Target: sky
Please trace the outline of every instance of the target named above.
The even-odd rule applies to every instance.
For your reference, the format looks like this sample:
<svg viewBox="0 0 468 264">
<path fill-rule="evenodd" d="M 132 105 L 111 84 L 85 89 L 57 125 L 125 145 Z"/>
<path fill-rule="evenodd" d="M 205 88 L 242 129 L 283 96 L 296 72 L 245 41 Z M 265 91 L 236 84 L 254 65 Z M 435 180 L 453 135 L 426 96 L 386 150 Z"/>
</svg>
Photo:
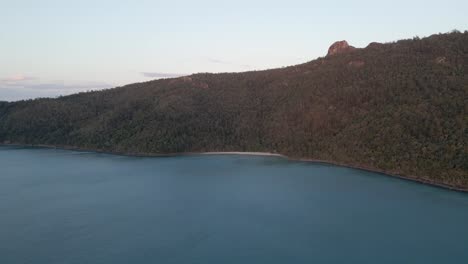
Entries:
<svg viewBox="0 0 468 264">
<path fill-rule="evenodd" d="M 267 69 L 303 63 L 325 55 L 330 45 L 337 40 L 346 40 L 353 46 L 364 47 L 371 42 L 388 42 L 417 36 L 423 37 L 456 29 L 463 31 L 468 30 L 468 0 L 424 1 L 414 0 L 373 1 L 367 0 L 339 1 L 300 1 L 296 0 L 268 1 L 242 0 L 231 1 L 213 0 L 182 1 L 104 0 L 28 0 L 0 0 L 0 101 L 10 101 L 40 97 L 52 97 L 84 91 L 114 87 L 132 83 L 179 76 L 200 72 L 235 72 Z"/>
</svg>

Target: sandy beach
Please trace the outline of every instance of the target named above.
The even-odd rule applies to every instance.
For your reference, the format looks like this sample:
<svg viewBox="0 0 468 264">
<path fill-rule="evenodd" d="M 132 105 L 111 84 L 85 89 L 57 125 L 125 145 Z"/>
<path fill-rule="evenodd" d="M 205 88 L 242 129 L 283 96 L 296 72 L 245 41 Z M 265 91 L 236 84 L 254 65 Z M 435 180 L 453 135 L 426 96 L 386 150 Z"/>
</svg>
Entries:
<svg viewBox="0 0 468 264">
<path fill-rule="evenodd" d="M 203 152 L 201 153 L 195 153 L 193 154 L 204 155 L 238 155 L 257 156 L 272 156 L 277 157 L 288 158 L 288 157 L 281 154 L 276 153 L 262 152 Z"/>
</svg>

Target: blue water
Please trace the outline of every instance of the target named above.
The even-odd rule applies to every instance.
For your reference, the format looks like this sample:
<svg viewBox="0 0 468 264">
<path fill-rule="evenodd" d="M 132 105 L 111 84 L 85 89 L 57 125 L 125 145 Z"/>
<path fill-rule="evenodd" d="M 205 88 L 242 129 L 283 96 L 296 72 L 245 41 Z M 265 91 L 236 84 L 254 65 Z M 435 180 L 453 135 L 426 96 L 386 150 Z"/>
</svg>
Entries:
<svg viewBox="0 0 468 264">
<path fill-rule="evenodd" d="M 0 264 L 30 263 L 49 264 L 80 263 L 347 263 L 468 263 L 468 195 L 414 183 L 364 171 L 320 164 L 293 162 L 274 157 L 228 156 L 194 156 L 163 158 L 128 157 L 103 154 L 34 148 L 0 147 Z"/>
</svg>

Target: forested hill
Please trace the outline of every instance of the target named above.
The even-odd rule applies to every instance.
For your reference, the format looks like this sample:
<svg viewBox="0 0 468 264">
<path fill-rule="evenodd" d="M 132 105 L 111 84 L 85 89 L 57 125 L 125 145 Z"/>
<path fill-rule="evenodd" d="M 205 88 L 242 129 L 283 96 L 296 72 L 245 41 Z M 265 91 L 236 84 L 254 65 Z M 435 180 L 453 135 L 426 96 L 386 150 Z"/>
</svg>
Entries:
<svg viewBox="0 0 468 264">
<path fill-rule="evenodd" d="M 468 187 L 468 31 L 435 35 L 422 39 L 403 40 L 385 44 L 373 43 L 362 49 L 354 49 L 341 41 L 332 54 L 304 64 L 271 70 L 240 73 L 198 74 L 179 78 L 158 80 L 134 84 L 103 91 L 84 93 L 53 99 L 41 99 L 0 104 L 0 143 L 43 144 L 130 153 L 158 153 L 224 151 L 256 151 L 281 153 L 289 156 L 333 161 L 338 163 L 384 170 L 388 172 L 460 187 Z"/>
</svg>

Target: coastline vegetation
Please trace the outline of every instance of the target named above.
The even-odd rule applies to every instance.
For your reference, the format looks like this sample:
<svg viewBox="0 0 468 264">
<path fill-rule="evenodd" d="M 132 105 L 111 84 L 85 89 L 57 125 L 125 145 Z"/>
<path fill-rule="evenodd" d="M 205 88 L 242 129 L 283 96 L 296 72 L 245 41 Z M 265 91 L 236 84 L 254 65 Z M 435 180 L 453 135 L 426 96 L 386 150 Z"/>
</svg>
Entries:
<svg viewBox="0 0 468 264">
<path fill-rule="evenodd" d="M 72 146 L 85 149 L 125 153 L 167 153 L 228 151 L 280 153 L 290 157 L 332 161 L 341 164 L 369 168 L 462 188 L 468 187 L 468 72 L 468 31 L 434 35 L 429 38 L 405 40 L 384 44 L 372 43 L 366 48 L 317 59 L 303 64 L 273 70 L 215 74 L 203 73 L 177 78 L 157 80 L 101 91 L 83 93 L 52 99 L 41 99 L 13 102 L 0 102 L 0 142 L 39 145 Z"/>
</svg>

